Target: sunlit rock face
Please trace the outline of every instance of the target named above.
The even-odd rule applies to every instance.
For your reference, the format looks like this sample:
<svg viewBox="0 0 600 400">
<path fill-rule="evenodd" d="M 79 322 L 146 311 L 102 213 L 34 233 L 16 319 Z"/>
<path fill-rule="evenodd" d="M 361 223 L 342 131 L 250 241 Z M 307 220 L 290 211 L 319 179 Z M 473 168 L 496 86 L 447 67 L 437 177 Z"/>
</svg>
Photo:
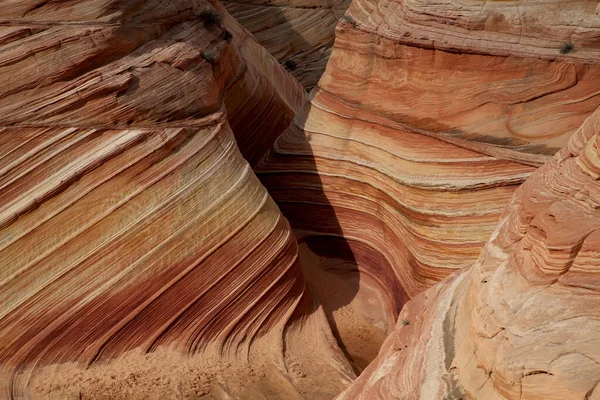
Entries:
<svg viewBox="0 0 600 400">
<path fill-rule="evenodd" d="M 355 377 L 302 277 L 296 241 L 285 218 L 252 171 L 251 164 L 263 156 L 303 102 L 305 90 L 218 5 L 203 1 L 89 1 L 69 2 L 11 1 L 0 4 L 3 26 L 0 30 L 0 325 L 0 398 L 220 398 L 333 398 Z"/>
<path fill-rule="evenodd" d="M 309 102 L 255 170 L 293 227 L 302 249 L 309 249 L 303 260 L 319 255 L 320 274 L 306 274 L 316 287 L 327 278 L 354 294 L 332 304 L 328 315 L 344 343 L 345 323 L 334 315 L 346 306 L 368 319 L 385 334 L 392 331 L 403 304 L 457 270 L 473 265 L 497 224 L 503 210 L 518 186 L 565 144 L 585 119 L 600 105 L 598 36 L 600 24 L 595 2 L 572 2 L 542 1 L 527 5 L 514 1 L 463 2 L 391 1 L 355 0 L 337 28 L 335 44 L 325 72 Z M 324 289 L 319 294 L 326 309 L 330 291 Z M 571 43 L 571 51 L 560 53 L 565 42 Z M 316 264 L 306 262 L 305 272 Z M 372 312 L 375 302 L 379 312 Z"/>
<path fill-rule="evenodd" d="M 598 92 L 600 23 L 596 1 L 391 1 L 355 0 L 341 19 L 348 2 L 229 2 L 225 5 L 249 30 L 242 28 L 219 3 L 203 0 L 0 1 L 0 398 L 94 398 L 312 399 L 460 399 L 593 399 L 598 397 L 597 271 L 598 143 L 600 97 Z M 315 84 L 331 52 L 327 70 L 307 100 L 305 90 Z M 337 23 L 335 47 L 329 33 Z"/>
<path fill-rule="evenodd" d="M 259 42 L 263 46 L 290 71 L 293 76 L 309 91 L 315 86 L 324 71 L 333 46 L 334 38 L 334 31 L 338 21 L 350 4 L 351 0 L 278 0 L 274 1 L 254 0 L 223 1 L 227 9 L 238 22 L 252 33 Z"/>
<path fill-rule="evenodd" d="M 534 165 L 540 165 L 549 160 L 600 103 L 597 89 L 600 36 L 600 17 L 595 13 L 598 3 L 591 1 L 564 2 L 552 0 L 523 3 L 516 1 L 428 1 L 410 0 L 381 3 L 364 0 L 356 0 L 348 11 L 355 22 L 341 27 L 326 79 L 321 82 L 324 91 L 333 92 L 339 100 L 375 110 L 378 121 L 400 123 L 407 128 L 481 152 Z M 564 45 L 570 45 L 570 51 L 562 54 Z"/>
<path fill-rule="evenodd" d="M 450 398 L 499 399 L 596 399 L 600 394 L 598 387 L 600 378 L 599 293 L 600 271 L 598 266 L 600 217 L 598 210 L 600 203 L 600 156 L 598 149 L 600 138 L 600 111 L 590 116 L 565 147 L 547 164 L 534 173 L 515 193 L 499 225 L 474 266 L 451 277 L 418 296 L 405 306 L 394 333 L 388 337 L 377 359 L 339 399 L 405 398 L 409 399 Z"/>
</svg>

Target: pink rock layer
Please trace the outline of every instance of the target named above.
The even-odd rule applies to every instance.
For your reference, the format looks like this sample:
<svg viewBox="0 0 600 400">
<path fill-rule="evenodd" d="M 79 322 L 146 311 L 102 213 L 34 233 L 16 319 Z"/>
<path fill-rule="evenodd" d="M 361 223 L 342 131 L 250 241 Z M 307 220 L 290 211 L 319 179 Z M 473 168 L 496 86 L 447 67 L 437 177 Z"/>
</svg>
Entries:
<svg viewBox="0 0 600 400">
<path fill-rule="evenodd" d="M 331 74 L 327 74 L 319 86 L 348 104 L 375 110 L 379 120 L 389 123 L 399 123 L 413 130 L 481 152 L 538 166 L 549 160 L 552 155 L 567 143 L 568 139 L 583 122 L 600 104 L 600 98 L 595 83 L 598 79 L 600 55 L 597 50 L 600 39 L 600 17 L 596 14 L 597 2 L 583 0 L 567 2 L 547 0 L 524 4 L 518 1 L 472 1 L 467 3 L 454 1 L 402 0 L 387 2 L 355 0 L 348 11 L 355 23 L 344 23 L 337 35 L 336 49 L 330 63 Z M 563 49 L 564 44 L 571 44 L 570 50 Z M 344 62 L 352 57 L 355 62 Z"/>
<path fill-rule="evenodd" d="M 11 1 L 0 4 L 3 25 L 0 35 L 0 398 L 220 398 L 225 395 L 252 398 L 329 398 L 340 392 L 355 375 L 336 343 L 325 317 L 305 285 L 298 258 L 298 246 L 285 218 L 252 171 L 251 164 L 262 157 L 304 101 L 304 89 L 217 4 L 204 1 L 93 1 L 69 2 Z"/>
<path fill-rule="evenodd" d="M 351 4 L 347 17 L 338 25 L 335 46 L 326 70 L 310 100 L 255 171 L 292 224 L 300 241 L 310 237 L 330 243 L 327 257 L 348 251 L 367 285 L 379 288 L 390 312 L 386 320 L 394 321 L 403 303 L 457 270 L 474 263 L 514 191 L 534 170 L 548 160 L 600 104 L 597 86 L 600 70 L 589 42 L 574 34 L 575 52 L 563 55 L 559 51 L 562 30 L 554 27 L 546 37 L 539 34 L 539 29 L 564 21 L 564 14 L 555 14 L 556 1 L 548 1 L 522 12 L 523 19 L 516 22 L 517 2 L 477 2 L 463 7 L 457 2 L 442 2 L 443 8 L 434 12 L 438 4 L 411 0 L 383 2 L 357 0 Z M 446 23 L 447 37 L 472 29 L 473 42 L 464 41 L 458 50 L 432 39 L 427 46 L 414 37 L 429 34 L 441 23 Z M 598 31 L 600 21 L 588 3 L 574 2 L 564 6 L 587 34 Z M 506 27 L 480 24 L 481 14 L 506 16 Z M 508 33 L 521 32 L 522 40 L 510 48 Z M 546 41 L 527 44 L 526 34 Z M 551 57 L 546 51 L 550 45 L 558 45 Z M 538 19 L 525 18 L 535 11 Z"/>
<path fill-rule="evenodd" d="M 388 337 L 378 357 L 348 390 L 337 399 L 421 399 L 444 398 L 492 399 L 599 399 L 600 364 L 599 307 L 600 271 L 598 266 L 600 217 L 597 210 L 600 205 L 600 152 L 600 110 L 590 116 L 569 142 L 550 162 L 539 169 L 517 190 L 496 230 L 473 266 L 456 274 L 415 298 L 404 307 L 394 333 Z"/>
<path fill-rule="evenodd" d="M 374 320 L 384 333 L 392 332 L 403 304 L 457 270 L 471 266 L 489 238 L 517 187 L 564 145 L 582 123 L 600 104 L 598 52 L 594 52 L 600 21 L 591 2 L 576 1 L 567 3 L 547 0 L 526 5 L 516 1 L 478 2 L 396 0 L 387 2 L 355 0 L 337 28 L 335 44 L 325 72 L 308 103 L 255 170 L 291 224 L 299 241 L 323 259 L 320 267 L 326 274 L 306 274 L 316 287 L 321 279 L 329 279 L 362 299 L 357 312 Z M 333 305 L 328 316 L 338 330 L 345 330 L 334 314 L 354 300 L 349 296 Z M 560 47 L 569 39 L 575 48 L 569 53 L 561 55 Z M 375 317 L 369 301 L 380 301 L 381 314 Z M 326 306 L 328 293 L 323 289 L 319 297 Z"/>
</svg>

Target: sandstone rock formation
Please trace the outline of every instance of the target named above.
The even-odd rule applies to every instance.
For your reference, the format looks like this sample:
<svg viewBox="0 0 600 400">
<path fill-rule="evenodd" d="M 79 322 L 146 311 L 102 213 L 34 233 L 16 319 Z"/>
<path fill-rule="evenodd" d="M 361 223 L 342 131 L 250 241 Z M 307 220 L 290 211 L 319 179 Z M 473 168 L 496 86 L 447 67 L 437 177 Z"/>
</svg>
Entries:
<svg viewBox="0 0 600 400">
<path fill-rule="evenodd" d="M 538 170 L 517 190 L 498 227 L 473 267 L 458 273 L 412 300 L 403 309 L 396 331 L 387 339 L 378 358 L 339 399 L 418 399 L 594 399 L 600 398 L 599 284 L 598 258 L 599 254 L 600 204 L 600 109 L 590 117 L 552 161 Z"/>
<path fill-rule="evenodd" d="M 334 340 L 324 315 L 306 287 L 297 258 L 297 243 L 280 211 L 254 174 L 249 164 L 262 157 L 305 99 L 302 87 L 217 4 L 204 1 L 101 1 L 49 2 L 32 0 L 1 2 L 2 26 L 0 40 L 0 398 L 221 398 L 229 396 L 244 398 L 333 398 L 355 375 Z M 306 346 L 318 353 L 306 353 Z"/>
<path fill-rule="evenodd" d="M 252 0 L 223 1 L 227 9 L 237 21 L 250 31 L 265 48 L 290 71 L 293 76 L 309 91 L 315 86 L 324 71 L 333 46 L 334 36 L 334 30 L 338 21 L 350 4 L 350 0 L 278 0 L 274 1 Z"/>
<path fill-rule="evenodd" d="M 565 144 L 573 133 L 600 103 L 597 89 L 600 36 L 600 18 L 595 12 L 598 3 L 584 0 L 567 2 L 548 0 L 524 4 L 519 1 L 436 1 L 408 0 L 385 3 L 356 0 L 348 11 L 356 21 L 356 29 L 346 24 L 338 36 L 335 51 L 329 66 L 330 73 L 321 85 L 326 92 L 334 92 L 339 100 L 375 109 L 385 124 L 398 123 L 411 129 L 481 152 L 534 165 L 540 165 Z M 574 50 L 561 55 L 561 47 L 569 42 Z M 380 96 L 385 96 L 386 102 L 379 101 Z M 346 62 L 351 57 L 356 61 Z"/>
<path fill-rule="evenodd" d="M 325 72 L 310 100 L 255 171 L 292 224 L 301 246 L 328 259 L 319 269 L 330 272 L 317 279 L 347 279 L 347 290 L 359 297 L 363 286 L 369 289 L 356 309 L 364 316 L 374 316 L 369 299 L 378 298 L 380 311 L 373 323 L 390 333 L 404 303 L 458 269 L 470 266 L 477 258 L 516 188 L 539 166 L 548 160 L 600 104 L 597 82 L 600 77 L 598 42 L 600 21 L 591 2 L 569 2 L 545 1 L 526 6 L 517 1 L 483 2 L 397 0 L 389 2 L 355 0 L 338 27 L 334 49 Z M 562 43 L 571 40 L 575 50 L 567 54 L 559 53 Z M 320 297 L 326 303 L 327 292 Z"/>
<path fill-rule="evenodd" d="M 305 89 L 279 64 L 295 59 L 293 73 L 306 88 L 314 84 L 332 47 L 330 32 L 347 2 L 229 2 L 225 5 L 255 36 L 240 26 L 217 0 L 6 0 L 0 7 L 0 398 L 91 398 L 322 399 L 419 398 L 535 399 L 600 398 L 596 295 L 599 154 L 600 104 L 598 89 L 600 25 L 596 1 L 560 1 L 355 0 L 336 30 L 336 41 L 324 75 L 307 102 Z"/>
</svg>

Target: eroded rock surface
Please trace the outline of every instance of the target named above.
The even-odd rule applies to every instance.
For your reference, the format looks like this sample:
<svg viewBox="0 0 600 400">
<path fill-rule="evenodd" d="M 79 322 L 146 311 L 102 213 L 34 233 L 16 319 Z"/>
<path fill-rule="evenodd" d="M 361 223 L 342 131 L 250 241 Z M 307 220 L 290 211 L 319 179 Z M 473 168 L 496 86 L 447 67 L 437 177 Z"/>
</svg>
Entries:
<svg viewBox="0 0 600 400">
<path fill-rule="evenodd" d="M 363 373 L 340 398 L 408 398 L 553 399 L 598 397 L 596 247 L 599 114 L 588 117 L 600 105 L 598 51 L 599 23 L 595 1 L 480 1 L 356 0 L 337 28 L 336 42 L 324 76 L 306 104 L 304 89 L 279 63 L 296 60 L 295 74 L 305 86 L 313 85 L 331 48 L 331 30 L 347 3 L 226 3 L 228 7 L 277 58 L 278 62 L 216 2 L 131 0 L 72 1 L 8 0 L 0 6 L 0 398 L 231 398 L 332 399 Z"/>
<path fill-rule="evenodd" d="M 395 331 L 386 341 L 378 358 L 339 399 L 405 398 L 410 399 L 448 398 L 501 399 L 597 399 L 600 393 L 597 387 L 600 376 L 599 294 L 598 243 L 600 192 L 600 155 L 598 149 L 600 138 L 600 110 L 588 118 L 566 147 L 554 156 L 553 160 L 534 173 L 515 193 L 500 224 L 473 267 L 455 275 L 415 298 L 404 307 Z"/>
<path fill-rule="evenodd" d="M 0 68 L 0 398 L 224 398 L 332 398 L 355 376 L 332 335 L 324 314 L 305 285 L 299 263 L 297 243 L 285 219 L 249 165 L 261 158 L 294 115 L 306 96 L 302 87 L 217 4 L 202 1 L 94 1 L 67 2 L 15 1 L 1 3 Z"/>
<path fill-rule="evenodd" d="M 566 143 L 583 121 L 600 105 L 598 53 L 596 49 L 600 20 L 595 12 L 597 3 L 586 1 L 563 2 L 543 1 L 525 4 L 516 1 L 482 2 L 400 0 L 387 2 L 355 0 L 337 28 L 335 45 L 325 72 L 309 102 L 255 170 L 294 228 L 298 240 L 310 250 L 306 257 L 321 256 L 321 274 L 307 274 L 312 282 L 329 279 L 339 287 L 345 281 L 347 295 L 330 306 L 329 317 L 343 343 L 344 324 L 335 314 L 352 304 L 356 312 L 386 333 L 391 332 L 403 304 L 458 269 L 469 267 L 477 258 L 517 187 Z M 573 51 L 561 55 L 560 48 L 567 40 L 573 44 Z M 322 290 L 321 299 L 328 298 L 330 292 Z"/>
<path fill-rule="evenodd" d="M 548 0 L 523 3 L 519 1 L 451 1 L 407 0 L 384 2 L 355 0 L 348 11 L 356 23 L 345 25 L 336 42 L 336 49 L 330 63 L 330 72 L 320 85 L 344 101 L 373 108 L 385 123 L 400 123 L 411 129 L 481 152 L 534 165 L 541 165 L 567 143 L 568 139 L 600 103 L 597 85 L 599 67 L 600 16 L 596 14 L 597 2 L 585 0 L 567 2 Z M 562 54 L 561 50 L 566 43 L 571 45 L 569 53 Z"/>
<path fill-rule="evenodd" d="M 333 47 L 335 26 L 350 4 L 351 0 L 278 0 L 274 1 L 254 0 L 223 1 L 223 3 L 235 19 L 253 34 L 256 38 L 276 59 L 280 61 L 301 84 L 309 91 L 315 86 L 324 71 Z"/>
</svg>

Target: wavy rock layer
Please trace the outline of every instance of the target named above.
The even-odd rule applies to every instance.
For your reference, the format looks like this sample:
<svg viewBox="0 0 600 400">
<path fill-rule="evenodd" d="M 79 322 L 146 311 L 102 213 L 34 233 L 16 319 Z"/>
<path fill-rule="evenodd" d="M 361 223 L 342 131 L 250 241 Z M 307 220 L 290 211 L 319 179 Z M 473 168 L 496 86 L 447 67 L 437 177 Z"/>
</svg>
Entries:
<svg viewBox="0 0 600 400">
<path fill-rule="evenodd" d="M 355 28 L 347 23 L 341 27 L 327 74 L 321 83 L 321 88 L 353 108 L 366 108 L 374 110 L 376 116 L 362 117 L 388 125 L 399 124 L 411 130 L 432 136 L 479 152 L 538 166 L 549 160 L 593 111 L 600 105 L 600 94 L 597 87 L 600 56 L 597 50 L 600 37 L 600 18 L 595 12 L 596 2 L 584 1 L 562 2 L 550 0 L 524 5 L 517 1 L 434 2 L 413 0 L 395 1 L 385 3 L 357 0 L 348 10 L 355 20 Z M 575 48 L 564 56 L 559 51 L 564 42 L 570 42 Z"/>
<path fill-rule="evenodd" d="M 529 8 L 517 2 L 396 1 L 386 2 L 355 0 L 337 29 L 335 45 L 326 70 L 309 102 L 255 170 L 290 222 L 300 242 L 325 259 L 320 268 L 329 274 L 314 280 L 346 281 L 348 295 L 331 306 L 329 318 L 341 332 L 345 329 L 334 314 L 362 296 L 364 304 L 355 306 L 359 314 L 374 319 L 384 334 L 392 330 L 401 307 L 407 301 L 460 268 L 469 266 L 476 260 L 516 188 L 565 143 L 587 116 L 600 105 L 600 95 L 596 83 L 600 77 L 597 54 L 592 51 L 600 22 L 590 2 L 560 3 L 563 14 L 547 12 L 547 17 L 535 19 L 542 6 L 552 9 L 560 6 L 556 1 L 537 2 Z M 576 50 L 563 56 L 559 51 L 567 28 L 553 28 L 567 19 L 579 22 L 570 29 Z M 374 317 L 368 295 L 361 295 L 364 286 L 381 304 L 382 314 Z M 504 25 L 484 24 L 482 20 L 504 21 Z M 328 293 L 325 289 L 320 297 L 326 306 Z M 443 24 L 445 35 L 436 36 Z"/>
<path fill-rule="evenodd" d="M 597 48 L 600 43 L 599 4 L 592 0 L 576 0 L 565 2 L 558 0 L 539 0 L 525 3 L 513 0 L 506 1 L 404 0 L 387 3 L 376 3 L 366 0 L 358 0 L 353 3 L 352 10 L 361 22 L 361 29 L 376 30 L 378 34 L 397 41 L 412 44 L 418 43 L 424 47 L 462 52 L 466 50 L 486 54 L 529 57 L 533 56 L 548 59 L 568 59 L 596 63 L 600 60 Z M 573 51 L 563 55 L 558 51 L 564 43 L 572 43 Z"/>
<path fill-rule="evenodd" d="M 355 376 L 335 342 L 324 315 L 306 289 L 298 258 L 298 246 L 287 222 L 249 166 L 267 150 L 303 101 L 304 91 L 219 5 L 199 1 L 143 2 L 97 1 L 61 2 L 3 2 L 0 13 L 5 18 L 0 45 L 0 398 L 170 398 L 174 397 L 311 398 L 332 398 Z M 203 9 L 223 14 L 224 24 L 201 17 Z M 306 353 L 306 347 L 313 349 L 319 357 Z"/>
<path fill-rule="evenodd" d="M 125 3 L 113 0 L 102 2 L 77 2 L 77 8 L 70 3 L 20 2 L 8 10 L 0 10 L 0 15 L 10 16 L 12 8 L 26 15 L 16 20 L 6 19 L 0 38 L 2 53 L 0 60 L 4 80 L 0 93 L 0 125 L 7 126 L 18 124 L 33 126 L 60 125 L 126 127 L 132 125 L 150 127 L 160 126 L 175 120 L 181 125 L 192 124 L 195 119 L 220 109 L 224 95 L 231 125 L 239 141 L 242 154 L 251 161 L 267 151 L 304 101 L 304 95 L 299 86 L 282 68 L 276 67 L 271 57 L 241 28 L 226 14 L 227 29 L 198 17 L 207 5 L 199 1 L 174 1 L 168 6 L 157 6 L 155 2 L 143 1 Z M 233 35 L 235 46 L 231 46 L 226 31 Z M 29 3 L 30 12 L 23 11 L 24 3 Z"/>
<path fill-rule="evenodd" d="M 292 75 L 309 91 L 315 86 L 324 71 L 333 46 L 335 27 L 338 21 L 350 4 L 350 0 L 292 0 L 278 1 L 243 0 L 223 2 L 227 9 L 238 22 L 251 32 L 259 42 L 278 60 L 285 65 Z"/>
<path fill-rule="evenodd" d="M 548 399 L 595 399 L 600 397 L 600 373 L 599 296 L 600 282 L 598 265 L 600 217 L 598 210 L 600 203 L 600 152 L 600 110 L 588 119 L 562 150 L 518 189 L 497 229 L 473 267 L 430 289 L 406 305 L 396 330 L 386 341 L 378 358 L 339 399 L 407 398 Z"/>
</svg>

